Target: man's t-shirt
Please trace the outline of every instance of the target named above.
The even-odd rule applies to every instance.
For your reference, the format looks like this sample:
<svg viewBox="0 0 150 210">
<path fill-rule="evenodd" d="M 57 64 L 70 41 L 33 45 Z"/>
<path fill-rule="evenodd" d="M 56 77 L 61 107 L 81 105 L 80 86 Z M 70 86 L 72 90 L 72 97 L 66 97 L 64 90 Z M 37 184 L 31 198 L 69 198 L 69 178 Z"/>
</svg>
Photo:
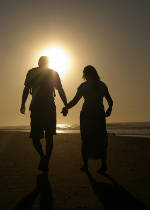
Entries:
<svg viewBox="0 0 150 210">
<path fill-rule="evenodd" d="M 58 73 L 53 70 L 49 69 L 45 69 L 43 70 L 39 68 L 34 68 L 30 70 L 29 70 L 26 76 L 25 83 L 23 84 L 29 88 L 31 93 L 32 93 L 32 100 L 30 106 L 30 110 L 37 110 L 46 109 L 49 107 L 54 105 L 54 97 L 55 91 L 54 93 L 55 88 L 58 89 L 62 88 L 62 86 L 60 78 L 58 74 Z"/>
</svg>

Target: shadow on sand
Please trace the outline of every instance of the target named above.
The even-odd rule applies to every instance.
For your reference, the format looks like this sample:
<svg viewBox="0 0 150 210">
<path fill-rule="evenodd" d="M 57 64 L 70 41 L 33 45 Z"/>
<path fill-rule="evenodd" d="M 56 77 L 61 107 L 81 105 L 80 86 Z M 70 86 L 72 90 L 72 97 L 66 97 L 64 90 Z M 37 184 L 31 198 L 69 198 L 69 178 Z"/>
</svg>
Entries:
<svg viewBox="0 0 150 210">
<path fill-rule="evenodd" d="M 39 194 L 39 198 L 38 205 L 37 209 L 42 210 L 51 210 L 53 205 L 52 196 L 52 192 L 49 180 L 48 179 L 48 173 L 42 173 L 44 174 L 39 174 L 37 177 L 37 185 L 35 189 L 21 200 L 22 201 L 19 201 L 14 209 L 15 210 L 27 210 L 32 209 L 32 205 L 33 206 L 35 201 Z"/>
<path fill-rule="evenodd" d="M 87 175 L 88 177 L 93 190 L 96 194 L 99 199 L 99 200 L 103 205 L 105 210 L 131 210 L 129 209 L 136 210 L 150 210 L 149 208 L 139 201 L 134 198 L 130 193 L 116 182 L 112 177 L 107 174 L 104 174 L 104 176 L 112 183 L 110 184 L 109 184 L 101 182 L 97 182 L 92 175 L 88 172 L 87 171 Z"/>
</svg>

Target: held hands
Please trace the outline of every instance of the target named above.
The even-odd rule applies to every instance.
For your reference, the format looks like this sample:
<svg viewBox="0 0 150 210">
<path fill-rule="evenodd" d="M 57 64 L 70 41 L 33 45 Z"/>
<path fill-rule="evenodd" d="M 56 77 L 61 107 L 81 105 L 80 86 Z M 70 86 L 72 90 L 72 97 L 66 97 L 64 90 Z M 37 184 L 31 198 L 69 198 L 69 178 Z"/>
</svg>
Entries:
<svg viewBox="0 0 150 210">
<path fill-rule="evenodd" d="M 21 105 L 21 106 L 20 110 L 21 114 L 25 114 L 25 105 Z"/>
<path fill-rule="evenodd" d="M 61 113 L 64 115 L 62 116 L 67 116 L 68 112 L 68 111 L 67 107 L 63 107 Z"/>
<path fill-rule="evenodd" d="M 105 114 L 106 117 L 109 117 L 111 114 L 112 110 L 113 109 L 109 107 L 106 111 Z"/>
</svg>

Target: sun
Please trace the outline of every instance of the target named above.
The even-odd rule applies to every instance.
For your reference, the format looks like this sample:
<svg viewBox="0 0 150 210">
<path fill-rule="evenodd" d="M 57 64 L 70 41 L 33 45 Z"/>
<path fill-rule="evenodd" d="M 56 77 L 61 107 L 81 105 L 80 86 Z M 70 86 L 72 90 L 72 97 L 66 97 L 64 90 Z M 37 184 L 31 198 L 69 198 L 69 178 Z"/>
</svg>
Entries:
<svg viewBox="0 0 150 210">
<path fill-rule="evenodd" d="M 49 58 L 49 68 L 50 68 L 56 71 L 62 76 L 66 74 L 70 67 L 70 58 L 67 53 L 66 53 L 64 49 L 61 48 L 56 46 L 54 46 L 44 49 L 42 53 L 41 52 L 41 56 L 48 56 Z"/>
</svg>

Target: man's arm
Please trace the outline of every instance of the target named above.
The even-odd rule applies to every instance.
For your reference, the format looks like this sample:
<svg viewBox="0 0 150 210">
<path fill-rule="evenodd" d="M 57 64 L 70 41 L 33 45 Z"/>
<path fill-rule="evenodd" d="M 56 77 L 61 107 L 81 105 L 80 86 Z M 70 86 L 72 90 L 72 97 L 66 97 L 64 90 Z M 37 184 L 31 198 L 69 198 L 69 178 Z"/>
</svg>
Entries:
<svg viewBox="0 0 150 210">
<path fill-rule="evenodd" d="M 61 80 L 58 73 L 54 71 L 53 72 L 53 76 L 55 87 L 58 91 L 59 95 L 65 106 L 67 105 L 67 100 L 66 95 L 62 86 L 61 81 Z"/>
<path fill-rule="evenodd" d="M 67 100 L 66 95 L 62 87 L 61 87 L 57 89 L 59 90 L 58 91 L 59 95 L 65 106 L 67 105 Z"/>
<path fill-rule="evenodd" d="M 27 98 L 29 94 L 29 89 L 26 85 L 23 91 L 22 97 L 22 101 L 20 111 L 22 114 L 25 114 L 25 105 Z"/>
<path fill-rule="evenodd" d="M 67 103 L 67 99 L 64 91 L 62 87 L 57 89 L 59 90 L 58 91 L 59 95 L 63 102 L 66 108 Z M 66 116 L 68 113 L 68 109 L 66 109 L 60 113 L 63 113 L 63 116 Z"/>
</svg>

